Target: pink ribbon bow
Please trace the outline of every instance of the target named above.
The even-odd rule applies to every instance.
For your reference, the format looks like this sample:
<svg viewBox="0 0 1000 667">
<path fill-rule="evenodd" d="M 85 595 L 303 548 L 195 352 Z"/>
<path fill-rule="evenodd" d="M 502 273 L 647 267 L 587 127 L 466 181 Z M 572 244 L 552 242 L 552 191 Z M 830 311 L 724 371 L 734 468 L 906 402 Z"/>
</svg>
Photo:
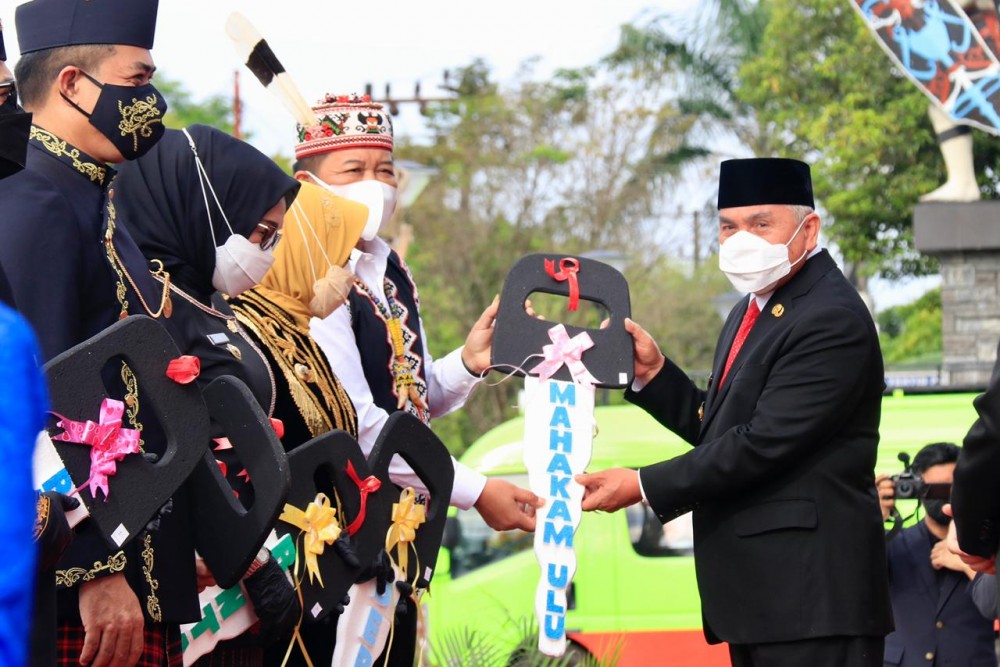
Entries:
<svg viewBox="0 0 1000 667">
<path fill-rule="evenodd" d="M 97 500 L 97 490 L 102 490 L 106 503 L 109 493 L 108 478 L 116 473 L 116 462 L 121 460 L 128 454 L 138 453 L 140 449 L 140 431 L 121 427 L 125 406 L 122 401 L 106 398 L 101 405 L 99 423 L 88 420 L 84 422 L 74 421 L 55 413 L 60 419 L 56 426 L 65 430 L 63 434 L 52 437 L 56 440 L 91 445 L 91 457 L 90 478 L 80 487 L 89 486 L 92 497 Z"/>
<path fill-rule="evenodd" d="M 571 339 L 563 324 L 558 324 L 548 330 L 548 335 L 552 343 L 543 346 L 543 361 L 532 369 L 532 373 L 537 373 L 540 380 L 547 380 L 564 365 L 568 368 L 574 381 L 579 384 L 595 385 L 599 381 L 591 375 L 582 362 L 583 353 L 594 346 L 594 342 L 587 332 L 582 332 Z"/>
</svg>

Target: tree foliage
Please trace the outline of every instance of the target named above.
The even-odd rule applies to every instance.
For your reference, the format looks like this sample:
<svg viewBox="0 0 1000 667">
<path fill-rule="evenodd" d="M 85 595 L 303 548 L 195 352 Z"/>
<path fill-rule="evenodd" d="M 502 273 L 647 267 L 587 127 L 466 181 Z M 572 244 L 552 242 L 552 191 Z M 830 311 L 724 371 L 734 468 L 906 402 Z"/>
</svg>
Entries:
<svg viewBox="0 0 1000 667">
<path fill-rule="evenodd" d="M 199 101 L 194 99 L 190 92 L 186 89 L 181 81 L 158 75 L 156 79 L 156 85 L 168 103 L 168 111 L 163 122 L 167 127 L 178 129 L 195 124 L 209 125 L 230 134 L 233 133 L 232 101 L 224 95 L 216 94 Z"/>
<path fill-rule="evenodd" d="M 812 163 L 815 195 L 833 223 L 826 229 L 848 263 L 867 266 L 865 273 L 877 273 L 889 278 L 927 273 L 936 267 L 912 248 L 912 210 L 921 195 L 934 189 L 944 178 L 943 165 L 927 114 L 928 99 L 894 68 L 857 13 L 843 0 L 770 0 L 770 20 L 760 54 L 742 67 L 740 96 L 755 108 L 758 118 L 771 134 L 784 140 L 783 154 L 805 158 Z M 980 164 L 995 164 L 996 150 L 980 145 Z M 982 169 L 985 189 L 996 189 L 996 176 Z"/>
<path fill-rule="evenodd" d="M 880 340 L 884 360 L 888 364 L 924 363 L 930 362 L 939 363 L 942 355 L 942 316 L 941 289 L 937 288 L 929 291 L 912 303 L 887 309 L 879 314 Z"/>
<path fill-rule="evenodd" d="M 604 61 L 616 71 L 624 72 L 662 90 L 666 96 L 665 102 L 692 121 L 684 141 L 674 152 L 662 155 L 660 159 L 679 166 L 716 154 L 727 143 L 745 147 L 755 154 L 768 154 L 773 141 L 757 122 L 754 108 L 739 95 L 741 65 L 760 52 L 768 19 L 768 5 L 754 0 L 714 0 L 700 4 L 693 14 L 655 16 L 641 25 L 622 26 L 618 47 Z"/>
<path fill-rule="evenodd" d="M 533 81 L 529 66 L 515 83 L 502 89 L 491 80 L 488 65 L 477 61 L 458 72 L 457 99 L 432 110 L 433 143 L 428 146 L 400 146 L 398 155 L 439 169 L 440 175 L 406 214 L 416 233 L 407 260 L 416 275 L 431 350 L 437 357 L 462 344 L 469 328 L 497 293 L 510 266 L 524 254 L 546 251 L 579 254 L 596 249 L 618 251 L 629 259 L 625 275 L 632 280 L 634 312 L 657 312 L 646 324 L 657 333 L 679 333 L 681 317 L 698 309 L 686 301 L 710 281 L 689 289 L 680 271 L 666 267 L 665 250 L 650 240 L 662 234 L 662 222 L 653 215 L 669 177 L 649 163 L 649 145 L 681 141 L 684 132 L 674 131 L 682 116 L 658 103 L 657 92 L 636 86 L 627 93 L 602 79 L 597 69 L 564 70 L 548 81 Z M 520 379 L 478 390 L 463 411 L 435 422 L 435 430 L 458 452 L 490 427 L 514 415 Z M 699 341 L 691 340 L 679 346 L 691 360 L 706 363 Z M 699 321 L 717 319 L 710 305 Z"/>
</svg>

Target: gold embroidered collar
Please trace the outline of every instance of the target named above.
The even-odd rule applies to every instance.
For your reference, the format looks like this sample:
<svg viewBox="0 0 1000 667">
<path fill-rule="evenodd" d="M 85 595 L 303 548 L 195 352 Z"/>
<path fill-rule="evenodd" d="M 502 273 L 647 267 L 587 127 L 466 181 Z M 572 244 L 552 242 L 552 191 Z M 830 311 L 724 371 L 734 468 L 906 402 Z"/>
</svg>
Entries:
<svg viewBox="0 0 1000 667">
<path fill-rule="evenodd" d="M 36 125 L 32 125 L 30 131 L 30 139 L 33 143 L 54 155 L 63 163 L 85 176 L 91 181 L 103 187 L 108 179 L 109 172 L 113 174 L 113 170 L 58 137 L 52 133 Z"/>
</svg>

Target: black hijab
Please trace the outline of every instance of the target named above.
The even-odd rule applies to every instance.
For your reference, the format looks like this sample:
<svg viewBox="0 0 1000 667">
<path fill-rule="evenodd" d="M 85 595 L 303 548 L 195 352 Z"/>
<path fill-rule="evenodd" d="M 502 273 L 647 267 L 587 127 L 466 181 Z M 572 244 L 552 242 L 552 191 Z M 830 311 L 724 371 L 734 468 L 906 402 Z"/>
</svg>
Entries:
<svg viewBox="0 0 1000 667">
<path fill-rule="evenodd" d="M 206 188 L 211 217 L 207 210 L 195 160 L 187 136 L 180 130 L 167 130 L 162 139 L 143 157 L 121 164 L 113 188 L 118 220 L 125 225 L 147 259 L 159 259 L 179 287 L 204 300 L 216 291 L 212 285 L 216 244 L 221 245 L 232 235 L 210 191 Z M 283 197 L 289 206 L 298 192 L 299 183 L 285 173 L 269 158 L 248 144 L 212 127 L 194 124 L 188 129 L 216 196 L 234 233 L 249 236 L 267 211 Z"/>
</svg>

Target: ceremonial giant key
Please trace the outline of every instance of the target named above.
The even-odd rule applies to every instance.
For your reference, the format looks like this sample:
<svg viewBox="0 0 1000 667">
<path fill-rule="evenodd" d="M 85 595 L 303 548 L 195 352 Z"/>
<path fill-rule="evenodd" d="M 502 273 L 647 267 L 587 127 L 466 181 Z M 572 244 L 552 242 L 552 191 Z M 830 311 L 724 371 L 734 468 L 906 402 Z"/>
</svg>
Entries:
<svg viewBox="0 0 1000 667">
<path fill-rule="evenodd" d="M 525 375 L 524 411 L 525 415 L 524 458 L 531 490 L 547 501 L 537 514 L 534 548 L 542 573 L 535 595 L 535 610 L 539 626 L 539 650 L 550 656 L 562 656 L 566 647 L 565 618 L 567 607 L 566 592 L 576 571 L 577 561 L 573 546 L 575 532 L 580 523 L 583 488 L 572 477 L 585 471 L 591 457 L 595 424 L 594 411 L 595 387 L 616 388 L 628 386 L 634 373 L 631 336 L 624 330 L 624 320 L 631 313 L 627 281 L 616 269 L 595 260 L 581 257 L 536 254 L 524 257 L 510 270 L 503 288 L 493 341 L 492 364 Z M 587 329 L 544 321 L 526 314 L 525 301 L 535 291 L 567 296 L 570 310 L 576 310 L 580 300 L 597 302 L 610 317 L 602 329 Z"/>
</svg>

